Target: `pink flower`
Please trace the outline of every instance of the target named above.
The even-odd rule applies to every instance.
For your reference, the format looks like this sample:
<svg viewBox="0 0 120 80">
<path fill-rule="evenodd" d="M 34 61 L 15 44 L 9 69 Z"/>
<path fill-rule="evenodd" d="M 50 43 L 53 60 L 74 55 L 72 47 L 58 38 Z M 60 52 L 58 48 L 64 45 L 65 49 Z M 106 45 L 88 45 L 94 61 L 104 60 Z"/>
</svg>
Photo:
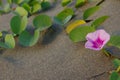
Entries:
<svg viewBox="0 0 120 80">
<path fill-rule="evenodd" d="M 101 50 L 104 46 L 110 39 L 110 36 L 105 30 L 101 29 L 99 30 L 98 30 L 92 33 L 88 33 L 86 37 L 87 41 L 85 45 L 85 47 L 93 50 Z"/>
</svg>

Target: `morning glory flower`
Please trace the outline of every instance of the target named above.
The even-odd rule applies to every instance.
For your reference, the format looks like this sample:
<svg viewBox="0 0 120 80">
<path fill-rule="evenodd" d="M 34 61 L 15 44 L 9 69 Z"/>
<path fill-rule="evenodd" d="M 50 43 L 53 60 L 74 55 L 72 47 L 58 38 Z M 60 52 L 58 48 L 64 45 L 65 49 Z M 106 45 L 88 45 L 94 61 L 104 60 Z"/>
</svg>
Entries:
<svg viewBox="0 0 120 80">
<path fill-rule="evenodd" d="M 86 37 L 87 41 L 85 45 L 85 48 L 88 48 L 94 50 L 101 50 L 104 46 L 110 39 L 110 36 L 105 30 L 101 29 L 94 32 L 90 33 L 88 33 Z"/>
</svg>

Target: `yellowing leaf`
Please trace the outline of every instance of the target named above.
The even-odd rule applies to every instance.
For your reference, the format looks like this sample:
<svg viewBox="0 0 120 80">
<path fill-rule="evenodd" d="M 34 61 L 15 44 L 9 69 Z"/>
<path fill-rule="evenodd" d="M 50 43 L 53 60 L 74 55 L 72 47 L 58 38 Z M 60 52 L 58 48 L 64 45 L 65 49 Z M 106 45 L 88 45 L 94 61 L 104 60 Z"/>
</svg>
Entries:
<svg viewBox="0 0 120 80">
<path fill-rule="evenodd" d="M 74 29 L 79 26 L 86 23 L 84 20 L 77 20 L 67 26 L 66 31 L 68 33 L 69 33 Z"/>
</svg>

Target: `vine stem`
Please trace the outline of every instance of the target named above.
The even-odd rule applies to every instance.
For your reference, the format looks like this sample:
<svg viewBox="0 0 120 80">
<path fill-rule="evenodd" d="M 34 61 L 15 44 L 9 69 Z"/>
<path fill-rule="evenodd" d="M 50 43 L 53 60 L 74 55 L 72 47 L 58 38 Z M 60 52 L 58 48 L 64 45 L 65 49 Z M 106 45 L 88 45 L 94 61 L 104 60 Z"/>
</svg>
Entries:
<svg viewBox="0 0 120 80">
<path fill-rule="evenodd" d="M 103 71 L 105 72 L 100 73 L 90 77 L 89 79 L 96 78 L 105 74 L 106 73 L 108 72 Z"/>
<path fill-rule="evenodd" d="M 103 48 L 102 51 L 107 57 L 110 57 L 110 54 L 105 50 L 107 49 Z"/>
<path fill-rule="evenodd" d="M 95 5 L 98 6 L 102 4 L 105 0 L 101 0 L 100 2 Z"/>
</svg>

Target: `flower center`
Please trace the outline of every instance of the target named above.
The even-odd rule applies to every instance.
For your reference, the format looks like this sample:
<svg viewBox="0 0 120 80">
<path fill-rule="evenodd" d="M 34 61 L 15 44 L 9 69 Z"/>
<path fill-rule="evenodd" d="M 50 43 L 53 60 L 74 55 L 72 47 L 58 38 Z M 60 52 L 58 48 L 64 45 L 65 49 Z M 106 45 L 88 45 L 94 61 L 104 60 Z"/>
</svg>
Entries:
<svg viewBox="0 0 120 80">
<path fill-rule="evenodd" d="M 93 47 L 96 48 L 101 48 L 103 44 L 104 40 L 102 40 L 98 37 L 95 41 L 91 42 L 93 43 Z"/>
</svg>

